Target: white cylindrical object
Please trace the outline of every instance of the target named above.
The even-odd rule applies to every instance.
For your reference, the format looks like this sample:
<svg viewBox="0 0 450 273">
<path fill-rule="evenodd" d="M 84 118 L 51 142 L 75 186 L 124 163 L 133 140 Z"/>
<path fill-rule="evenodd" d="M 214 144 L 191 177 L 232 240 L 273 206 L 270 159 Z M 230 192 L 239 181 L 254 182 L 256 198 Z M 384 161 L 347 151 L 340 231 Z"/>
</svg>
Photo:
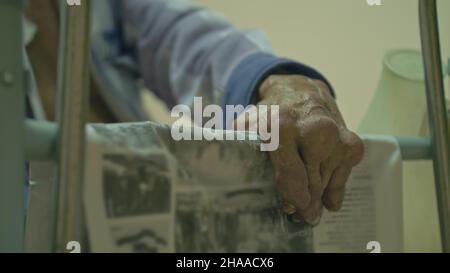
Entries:
<svg viewBox="0 0 450 273">
<path fill-rule="evenodd" d="M 416 136 L 424 134 L 424 123 L 426 119 L 426 103 L 424 77 L 422 61 L 422 57 L 420 51 L 412 49 L 397 49 L 389 51 L 385 56 L 383 63 L 383 69 L 379 83 L 373 99 L 358 129 L 359 133 L 372 134 L 385 134 L 401 136 Z"/>
<path fill-rule="evenodd" d="M 359 134 L 377 134 L 403 136 L 427 136 L 427 106 L 422 55 L 419 50 L 409 49 L 396 49 L 387 52 L 383 61 L 383 70 L 373 99 L 358 129 Z M 405 252 L 436 252 L 441 250 L 436 196 L 432 163 L 431 161 L 403 162 L 403 193 L 403 197 L 404 232 Z"/>
</svg>

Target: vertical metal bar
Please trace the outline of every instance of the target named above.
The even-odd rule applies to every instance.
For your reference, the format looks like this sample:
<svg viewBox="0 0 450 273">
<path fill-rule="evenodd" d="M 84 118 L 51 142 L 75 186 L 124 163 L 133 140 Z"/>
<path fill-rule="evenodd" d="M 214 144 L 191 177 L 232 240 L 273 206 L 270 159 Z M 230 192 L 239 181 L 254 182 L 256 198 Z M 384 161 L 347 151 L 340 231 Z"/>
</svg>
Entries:
<svg viewBox="0 0 450 273">
<path fill-rule="evenodd" d="M 54 231 L 55 236 L 53 244 L 55 251 L 62 252 L 66 250 L 67 243 L 71 241 L 81 242 L 83 237 L 82 224 L 83 220 L 82 205 L 82 188 L 84 157 L 85 127 L 88 108 L 89 86 L 89 52 L 90 44 L 89 40 L 90 18 L 90 0 L 83 0 L 79 6 L 68 6 L 65 1 L 61 1 L 60 49 L 58 74 L 58 107 L 57 111 L 58 131 L 58 158 L 59 162 L 58 171 L 58 181 L 55 192 L 56 196 Z"/>
<path fill-rule="evenodd" d="M 25 92 L 23 64 L 22 19 L 22 13 L 24 6 L 24 1 L 7 0 L 0 3 L 0 34 L 9 39 L 2 39 L 0 46 L 0 252 L 19 252 L 23 250 L 25 212 L 24 193 L 25 188 L 24 184 L 25 180 L 24 174 L 25 170 L 24 149 Z"/>
<path fill-rule="evenodd" d="M 15 0 L 0 1 L 0 34 L 2 38 L 0 44 L 0 252 L 22 252 L 24 239 L 25 209 L 25 204 L 24 200 L 25 188 L 24 131 L 25 109 L 25 91 L 23 61 L 24 48 L 22 41 L 22 18 L 24 2 Z"/>
<path fill-rule="evenodd" d="M 442 66 L 441 60 L 440 43 L 437 15 L 436 0 L 419 0 L 419 7 L 420 25 L 425 74 L 430 130 L 432 142 L 434 169 L 438 204 L 440 227 L 443 251 L 450 252 L 450 158 L 448 126 L 448 121 L 445 101 Z"/>
</svg>

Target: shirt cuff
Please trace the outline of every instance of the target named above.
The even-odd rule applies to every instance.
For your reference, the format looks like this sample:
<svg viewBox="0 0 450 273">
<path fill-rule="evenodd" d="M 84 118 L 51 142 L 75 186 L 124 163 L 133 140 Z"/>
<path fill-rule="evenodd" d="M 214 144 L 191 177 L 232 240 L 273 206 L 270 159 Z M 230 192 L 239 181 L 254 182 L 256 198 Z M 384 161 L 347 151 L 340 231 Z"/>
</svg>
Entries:
<svg viewBox="0 0 450 273">
<path fill-rule="evenodd" d="M 296 74 L 305 76 L 314 79 L 323 81 L 328 85 L 334 98 L 335 95 L 332 87 L 324 76 L 314 69 L 304 64 L 287 59 L 277 57 L 271 54 L 265 53 L 254 53 L 243 59 L 234 69 L 231 74 L 226 86 L 223 110 L 226 105 L 239 105 L 248 106 L 257 95 L 260 84 L 270 75 L 282 70 L 284 74 Z M 235 117 L 229 117 L 225 116 L 224 121 L 227 128 Z"/>
</svg>

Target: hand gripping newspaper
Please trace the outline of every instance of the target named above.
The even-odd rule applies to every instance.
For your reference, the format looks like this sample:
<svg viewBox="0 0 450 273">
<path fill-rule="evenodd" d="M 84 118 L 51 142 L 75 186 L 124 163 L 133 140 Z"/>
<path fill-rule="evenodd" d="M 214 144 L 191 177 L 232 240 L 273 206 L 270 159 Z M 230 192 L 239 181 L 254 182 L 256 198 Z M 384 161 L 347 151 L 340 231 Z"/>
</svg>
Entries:
<svg viewBox="0 0 450 273">
<path fill-rule="evenodd" d="M 289 218 L 282 211 L 282 201 L 278 194 L 268 154 L 259 150 L 259 140 L 229 141 L 175 141 L 171 136 L 171 126 L 148 122 L 138 123 L 88 126 L 84 190 L 84 207 L 90 246 L 92 252 L 233 252 L 369 252 L 366 247 L 369 242 L 378 242 L 384 252 L 402 252 L 402 235 L 401 160 L 398 146 L 393 138 L 364 138 L 366 155 L 360 165 L 355 168 L 349 180 L 343 209 L 336 213 L 324 213 L 321 224 L 314 228 Z M 253 134 L 247 132 L 217 131 L 213 133 L 230 134 Z M 204 133 L 203 128 L 193 127 L 194 134 Z"/>
</svg>

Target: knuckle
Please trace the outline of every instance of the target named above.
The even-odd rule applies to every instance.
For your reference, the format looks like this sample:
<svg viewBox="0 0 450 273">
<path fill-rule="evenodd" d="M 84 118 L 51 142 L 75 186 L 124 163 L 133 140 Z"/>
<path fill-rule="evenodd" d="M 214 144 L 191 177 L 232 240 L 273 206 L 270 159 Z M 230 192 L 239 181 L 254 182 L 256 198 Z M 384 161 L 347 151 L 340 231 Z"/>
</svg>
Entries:
<svg viewBox="0 0 450 273">
<path fill-rule="evenodd" d="M 350 131 L 346 131 L 343 138 L 342 139 L 342 143 L 343 143 L 346 156 L 346 161 L 352 166 L 354 166 L 358 164 L 362 159 L 364 155 L 364 146 L 363 142 L 358 135 Z"/>
<path fill-rule="evenodd" d="M 300 133 L 300 141 L 301 147 L 303 151 L 320 160 L 325 160 L 332 152 L 335 148 L 339 140 L 339 130 L 337 125 L 335 121 L 328 117 L 321 117 L 313 119 L 303 122 L 299 129 Z"/>
<path fill-rule="evenodd" d="M 326 139 L 338 140 L 339 133 L 339 129 L 337 124 L 332 118 L 325 116 L 318 116 L 320 117 L 315 117 L 307 119 L 302 123 L 302 128 L 303 134 L 305 138 L 311 137 L 312 139 L 316 139 L 320 136 L 322 136 Z"/>
<path fill-rule="evenodd" d="M 294 124 L 298 117 L 298 113 L 291 107 L 280 107 L 279 112 L 280 126 L 291 126 Z"/>
</svg>

